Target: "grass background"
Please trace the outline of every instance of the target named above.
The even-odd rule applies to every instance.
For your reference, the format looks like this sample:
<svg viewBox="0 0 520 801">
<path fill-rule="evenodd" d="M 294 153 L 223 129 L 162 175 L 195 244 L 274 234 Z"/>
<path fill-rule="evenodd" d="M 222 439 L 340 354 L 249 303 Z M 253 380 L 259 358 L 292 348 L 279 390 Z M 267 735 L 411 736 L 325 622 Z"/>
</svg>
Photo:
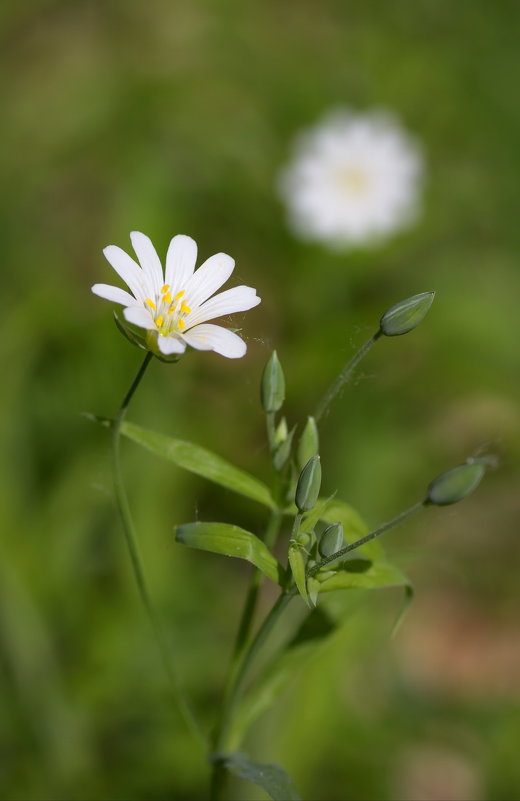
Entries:
<svg viewBox="0 0 520 801">
<path fill-rule="evenodd" d="M 395 640 L 388 635 L 400 600 L 393 592 L 353 597 L 348 623 L 323 656 L 296 674 L 277 709 L 260 720 L 245 745 L 258 759 L 283 763 L 307 799 L 516 799 L 520 790 L 519 741 L 518 532 L 519 379 L 518 358 L 520 112 L 515 97 L 518 80 L 518 6 L 510 2 L 426 0 L 379 3 L 356 0 L 240 3 L 236 0 L 181 2 L 5 0 L 0 10 L 2 94 L 0 228 L 3 273 L 0 516 L 0 794 L 11 799 L 206 799 L 206 770 L 166 702 L 163 675 L 135 590 L 113 504 L 105 433 L 81 418 L 82 410 L 113 414 L 137 367 L 140 355 L 114 329 L 110 307 L 90 294 L 91 283 L 113 279 L 100 251 L 109 242 L 127 248 L 130 229 L 150 234 L 162 255 L 176 232 L 193 235 L 203 258 L 222 249 L 236 258 L 235 282 L 256 286 L 264 302 L 242 319 L 249 346 L 247 358 L 235 363 L 209 353 L 186 358 L 178 367 L 154 363 L 132 407 L 130 419 L 204 445 L 270 480 L 257 387 L 263 363 L 275 346 L 286 369 L 289 419 L 303 420 L 337 370 L 371 332 L 383 309 L 402 298 L 433 287 L 438 295 L 427 321 L 411 336 L 378 343 L 354 386 L 335 405 L 323 429 L 324 486 L 350 501 L 373 527 L 420 497 L 431 477 L 482 449 L 498 453 L 501 463 L 474 497 L 453 509 L 432 511 L 388 536 L 387 549 L 415 580 L 418 599 Z M 391 108 L 423 145 L 428 169 L 424 214 L 414 229 L 369 252 L 335 253 L 293 239 L 274 187 L 297 131 L 343 103 L 356 109 Z M 193 519 L 221 519 L 261 530 L 259 510 L 124 444 L 125 471 L 154 598 L 168 626 L 182 674 L 208 729 L 213 720 L 249 568 L 173 545 L 172 526 Z M 234 798 L 257 798 L 255 788 L 236 782 Z"/>
</svg>

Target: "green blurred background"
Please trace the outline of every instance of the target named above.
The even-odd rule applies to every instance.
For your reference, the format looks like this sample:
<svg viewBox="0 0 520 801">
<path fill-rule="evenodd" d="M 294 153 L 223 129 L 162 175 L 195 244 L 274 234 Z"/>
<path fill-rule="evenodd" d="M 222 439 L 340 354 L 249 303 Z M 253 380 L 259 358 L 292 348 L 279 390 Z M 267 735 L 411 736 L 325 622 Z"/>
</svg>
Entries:
<svg viewBox="0 0 520 801">
<path fill-rule="evenodd" d="M 373 527 L 420 497 L 431 477 L 482 450 L 500 454 L 500 463 L 475 496 L 454 508 L 431 511 L 388 536 L 386 549 L 414 580 L 418 598 L 395 639 L 389 635 L 401 597 L 392 591 L 353 596 L 347 623 L 322 656 L 296 674 L 275 710 L 261 718 L 245 745 L 257 759 L 283 763 L 306 799 L 517 799 L 520 792 L 518 577 L 519 379 L 518 360 L 520 113 L 517 101 L 519 8 L 515 3 L 441 0 L 282 2 L 111 0 L 65 2 L 4 0 L 0 9 L 2 78 L 1 221 L 3 276 L 1 428 L 2 442 L 0 593 L 0 794 L 9 799 L 206 799 L 206 769 L 167 702 L 164 677 L 131 575 L 112 495 L 106 434 L 81 417 L 81 411 L 114 414 L 141 356 L 115 331 L 110 305 L 89 294 L 92 282 L 114 280 L 100 250 L 110 242 L 129 249 L 128 232 L 136 228 L 150 235 L 162 256 L 174 233 L 193 235 L 204 258 L 222 249 L 238 261 L 233 282 L 255 285 L 264 302 L 241 319 L 250 346 L 246 359 L 232 362 L 210 353 L 186 357 L 177 367 L 154 362 L 134 402 L 130 419 L 205 445 L 270 481 L 258 395 L 259 374 L 271 349 L 276 346 L 286 371 L 290 420 L 304 419 L 340 366 L 371 333 L 382 310 L 403 297 L 434 288 L 438 296 L 426 321 L 413 335 L 377 344 L 354 385 L 336 402 L 323 428 L 324 487 L 354 504 Z M 341 103 L 357 109 L 390 108 L 423 144 L 428 168 L 424 214 L 415 228 L 370 251 L 340 254 L 294 240 L 273 186 L 298 131 Z M 154 599 L 168 627 L 181 673 L 208 730 L 214 719 L 249 567 L 174 545 L 173 524 L 198 519 L 222 519 L 261 531 L 262 511 L 124 443 L 124 466 Z M 236 782 L 229 790 L 234 798 L 263 798 L 253 787 Z"/>
</svg>

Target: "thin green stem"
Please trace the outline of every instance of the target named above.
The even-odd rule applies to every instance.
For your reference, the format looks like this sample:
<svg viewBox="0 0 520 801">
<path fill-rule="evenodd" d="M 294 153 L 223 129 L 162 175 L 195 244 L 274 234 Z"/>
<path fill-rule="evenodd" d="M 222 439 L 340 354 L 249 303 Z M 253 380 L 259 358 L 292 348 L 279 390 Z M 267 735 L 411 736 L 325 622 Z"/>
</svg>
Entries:
<svg viewBox="0 0 520 801">
<path fill-rule="evenodd" d="M 121 428 L 130 402 L 143 377 L 152 358 L 152 353 L 148 352 L 122 403 L 112 426 L 112 463 L 116 500 L 122 523 L 126 542 L 139 594 L 152 628 L 165 671 L 169 681 L 171 696 L 183 721 L 189 730 L 198 741 L 204 744 L 204 738 L 185 699 L 182 694 L 176 674 L 173 667 L 169 650 L 164 637 L 160 623 L 152 603 L 139 553 L 133 521 L 121 471 L 120 458 L 120 438 Z"/>
<path fill-rule="evenodd" d="M 282 592 L 266 617 L 249 645 L 243 650 L 240 658 L 236 661 L 227 686 L 220 716 L 215 732 L 213 743 L 213 751 L 216 758 L 213 765 L 210 797 L 212 801 L 218 799 L 224 779 L 224 770 L 217 757 L 225 748 L 230 725 L 246 679 L 250 668 L 256 656 L 264 644 L 278 619 L 294 595 L 289 592 Z"/>
<path fill-rule="evenodd" d="M 350 378 L 359 363 L 372 347 L 382 334 L 382 330 L 378 330 L 356 353 L 348 363 L 343 368 L 337 377 L 332 383 L 319 402 L 314 413 L 314 417 L 317 424 L 333 400 Z"/>
<path fill-rule="evenodd" d="M 355 542 L 350 544 L 328 557 L 324 558 L 308 572 L 308 577 L 312 577 L 318 573 L 324 566 L 340 558 L 350 552 L 381 535 L 388 530 L 393 528 L 420 510 L 424 508 L 426 502 L 420 501 L 404 511 L 394 518 Z"/>
</svg>

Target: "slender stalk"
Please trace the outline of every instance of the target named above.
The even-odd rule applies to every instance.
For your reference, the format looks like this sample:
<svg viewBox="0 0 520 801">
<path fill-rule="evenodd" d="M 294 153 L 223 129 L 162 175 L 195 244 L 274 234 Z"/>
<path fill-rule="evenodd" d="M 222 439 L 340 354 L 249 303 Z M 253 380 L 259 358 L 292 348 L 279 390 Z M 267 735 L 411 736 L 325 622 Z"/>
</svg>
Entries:
<svg viewBox="0 0 520 801">
<path fill-rule="evenodd" d="M 120 460 L 120 431 L 130 402 L 143 377 L 152 358 L 152 353 L 148 352 L 128 391 L 123 400 L 112 426 L 112 463 L 116 500 L 122 523 L 126 542 L 139 594 L 152 628 L 160 654 L 164 669 L 169 681 L 170 693 L 180 715 L 186 726 L 198 741 L 204 744 L 204 738 L 185 699 L 182 694 L 176 674 L 171 661 L 171 657 L 157 615 L 153 606 L 147 585 L 138 548 L 133 521 L 121 471 Z"/>
<path fill-rule="evenodd" d="M 349 552 L 356 549 L 379 536 L 390 529 L 393 528 L 420 510 L 424 508 L 426 502 L 422 501 L 415 504 L 375 530 L 353 543 L 349 544 L 340 550 L 328 557 L 324 558 L 308 572 L 308 577 L 312 577 L 328 564 L 340 558 Z"/>
<path fill-rule="evenodd" d="M 314 413 L 314 417 L 317 423 L 318 423 L 330 404 L 345 384 L 349 380 L 358 364 L 368 352 L 382 334 L 382 330 L 378 330 L 356 353 L 349 362 L 345 365 L 340 373 L 332 383 L 319 402 Z"/>
<path fill-rule="evenodd" d="M 213 743 L 213 751 L 216 758 L 213 766 L 210 797 L 212 801 L 216 801 L 220 794 L 224 779 L 225 772 L 217 757 L 225 748 L 228 732 L 235 708 L 239 699 L 250 668 L 255 658 L 268 637 L 278 619 L 294 595 L 290 592 L 282 592 L 261 625 L 256 634 L 235 664 L 226 690 L 219 720 L 215 732 Z"/>
</svg>

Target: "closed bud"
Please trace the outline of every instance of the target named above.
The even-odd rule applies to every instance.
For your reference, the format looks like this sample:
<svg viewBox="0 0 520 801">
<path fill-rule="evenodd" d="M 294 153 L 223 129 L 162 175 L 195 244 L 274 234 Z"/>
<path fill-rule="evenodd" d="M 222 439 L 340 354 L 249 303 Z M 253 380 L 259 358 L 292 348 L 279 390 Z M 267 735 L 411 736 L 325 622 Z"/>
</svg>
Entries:
<svg viewBox="0 0 520 801">
<path fill-rule="evenodd" d="M 298 443 L 296 457 L 298 469 L 302 470 L 311 457 L 319 453 L 319 437 L 317 425 L 314 417 L 308 417 L 304 428 Z"/>
<path fill-rule="evenodd" d="M 276 352 L 277 351 L 273 351 L 263 371 L 261 382 L 261 400 L 264 411 L 268 413 L 277 411 L 282 407 L 285 397 L 285 381 L 283 371 Z"/>
<path fill-rule="evenodd" d="M 380 321 L 380 332 L 386 336 L 397 336 L 405 334 L 414 329 L 420 324 L 426 315 L 432 304 L 435 296 L 435 292 L 431 291 L 412 296 L 394 305 L 385 312 Z"/>
<path fill-rule="evenodd" d="M 300 512 L 305 512 L 311 510 L 315 505 L 318 499 L 321 486 L 321 465 L 319 455 L 314 455 L 306 464 L 302 471 L 298 480 L 295 496 L 295 502 L 297 507 Z"/>
<path fill-rule="evenodd" d="M 273 456 L 273 464 L 275 469 L 279 471 L 283 468 L 289 458 L 291 452 L 293 436 L 295 431 L 295 426 L 293 428 L 278 445 L 275 446 L 275 450 Z"/>
<path fill-rule="evenodd" d="M 288 433 L 288 429 L 287 422 L 285 417 L 283 417 L 277 427 L 276 427 L 274 439 L 275 445 L 279 445 L 283 443 L 287 438 Z"/>
<path fill-rule="evenodd" d="M 330 557 L 342 548 L 344 544 L 344 539 L 343 526 L 339 521 L 328 526 L 322 534 L 318 547 L 320 555 L 324 558 Z"/>
<path fill-rule="evenodd" d="M 485 466 L 480 462 L 471 462 L 455 468 L 442 474 L 432 481 L 428 488 L 426 503 L 441 506 L 449 505 L 458 502 L 466 497 L 476 489 L 484 475 L 485 471 Z"/>
</svg>

